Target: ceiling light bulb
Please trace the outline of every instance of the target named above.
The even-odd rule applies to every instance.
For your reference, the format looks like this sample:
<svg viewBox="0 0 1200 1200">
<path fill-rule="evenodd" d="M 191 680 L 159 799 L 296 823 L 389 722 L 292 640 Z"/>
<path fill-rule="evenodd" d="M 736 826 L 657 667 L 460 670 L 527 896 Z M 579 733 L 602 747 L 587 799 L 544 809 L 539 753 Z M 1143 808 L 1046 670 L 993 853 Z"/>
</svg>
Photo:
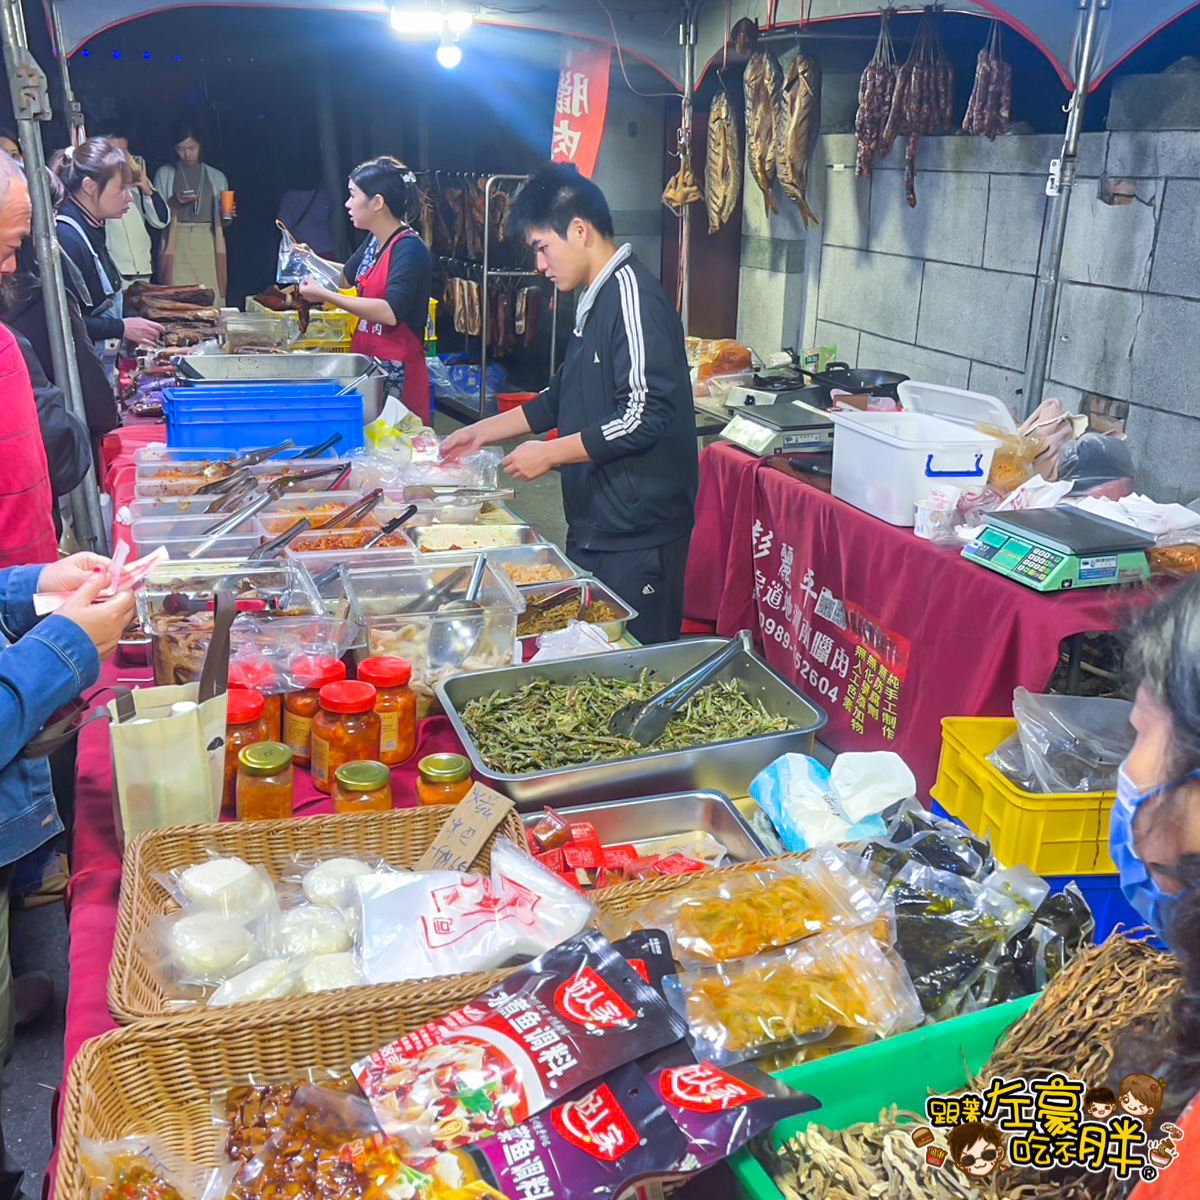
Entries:
<svg viewBox="0 0 1200 1200">
<path fill-rule="evenodd" d="M 391 9 L 390 20 L 392 30 L 402 36 L 436 36 L 442 32 L 444 18 L 440 10 L 424 7 L 407 7 L 395 6 Z"/>
<path fill-rule="evenodd" d="M 461 61 L 462 55 L 461 48 L 454 42 L 449 39 L 448 35 L 443 35 L 441 42 L 436 53 L 437 60 L 445 69 L 452 69 L 458 66 Z"/>
</svg>

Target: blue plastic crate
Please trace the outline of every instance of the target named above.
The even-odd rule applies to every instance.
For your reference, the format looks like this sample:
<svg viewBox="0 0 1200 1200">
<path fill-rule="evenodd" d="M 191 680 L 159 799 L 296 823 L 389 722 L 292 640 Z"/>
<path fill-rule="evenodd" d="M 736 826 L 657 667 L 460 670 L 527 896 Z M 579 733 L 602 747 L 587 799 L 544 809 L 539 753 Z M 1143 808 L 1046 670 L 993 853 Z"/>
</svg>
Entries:
<svg viewBox="0 0 1200 1200">
<path fill-rule="evenodd" d="M 363 446 L 363 417 L 361 396 L 356 392 L 340 397 L 337 381 L 298 385 L 276 384 L 263 385 L 169 388 L 163 391 L 168 446 L 175 448 L 213 447 L 237 453 L 270 445 L 289 436 L 299 446 L 318 444 L 338 432 L 343 436 L 338 449 L 345 454 Z"/>
</svg>

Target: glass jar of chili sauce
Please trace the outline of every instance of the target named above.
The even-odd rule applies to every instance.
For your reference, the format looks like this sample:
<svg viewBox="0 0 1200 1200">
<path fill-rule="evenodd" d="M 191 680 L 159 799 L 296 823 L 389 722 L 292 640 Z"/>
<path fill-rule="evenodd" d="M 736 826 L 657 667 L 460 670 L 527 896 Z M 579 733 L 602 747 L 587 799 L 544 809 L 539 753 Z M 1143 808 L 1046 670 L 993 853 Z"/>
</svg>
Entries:
<svg viewBox="0 0 1200 1200">
<path fill-rule="evenodd" d="M 345 679 L 346 667 L 341 660 L 327 656 L 303 656 L 294 660 L 290 667 L 290 674 L 302 687 L 285 694 L 283 702 L 283 721 L 282 740 L 292 751 L 294 764 L 307 767 L 311 761 L 310 739 L 313 720 L 319 709 L 319 691 L 324 685 Z"/>
<path fill-rule="evenodd" d="M 371 811 L 390 811 L 392 807 L 392 794 L 389 768 L 382 762 L 362 761 L 354 761 L 343 764 L 335 771 L 332 793 L 334 812 L 345 813 Z"/>
<path fill-rule="evenodd" d="M 260 692 L 237 688 L 227 692 L 227 725 L 225 742 L 223 808 L 232 811 L 236 804 L 236 784 L 239 752 L 243 747 L 269 740 L 264 719 L 264 699 Z"/>
<path fill-rule="evenodd" d="M 276 740 L 244 746 L 239 753 L 236 786 L 237 820 L 284 819 L 292 816 L 294 772 L 291 749 Z"/>
<path fill-rule="evenodd" d="M 358 680 L 372 684 L 377 690 L 375 709 L 381 723 L 380 762 L 390 766 L 405 762 L 416 750 L 416 696 L 409 685 L 412 677 L 412 664 L 401 657 L 373 656 L 360 661 L 357 671 Z"/>
<path fill-rule="evenodd" d="M 440 753 L 426 756 L 419 761 L 418 768 L 417 798 L 422 805 L 455 804 L 465 797 L 473 785 L 469 760 L 463 755 L 451 753 Z"/>
<path fill-rule="evenodd" d="M 348 762 L 359 760 L 378 761 L 380 750 L 380 719 L 375 711 L 376 689 L 370 683 L 343 680 L 324 685 L 319 692 L 320 708 L 313 720 L 311 734 L 311 769 L 313 786 L 326 794 L 331 791 L 337 768 Z"/>
<path fill-rule="evenodd" d="M 275 669 L 271 663 L 263 658 L 246 658 L 231 663 L 228 672 L 228 687 L 232 689 L 255 690 L 264 696 L 264 720 L 268 735 L 268 740 L 277 742 L 281 739 L 282 723 L 282 695 L 274 688 L 277 678 Z"/>
</svg>

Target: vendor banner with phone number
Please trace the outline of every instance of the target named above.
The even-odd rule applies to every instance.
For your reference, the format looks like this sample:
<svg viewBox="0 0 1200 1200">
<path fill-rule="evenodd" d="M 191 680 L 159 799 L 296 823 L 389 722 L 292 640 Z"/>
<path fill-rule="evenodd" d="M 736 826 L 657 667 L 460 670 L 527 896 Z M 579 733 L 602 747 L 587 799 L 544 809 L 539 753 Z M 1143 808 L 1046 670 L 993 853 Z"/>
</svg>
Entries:
<svg viewBox="0 0 1200 1200">
<path fill-rule="evenodd" d="M 944 716 L 1010 716 L 1013 688 L 1044 691 L 1058 660 L 1060 641 L 1074 633 L 1118 629 L 1145 590 L 1099 588 L 1077 593 L 1039 594 L 915 537 L 910 529 L 891 526 L 722 442 L 704 449 L 685 593 L 685 617 L 727 636 L 752 627 L 766 661 L 823 708 L 830 720 L 819 738 L 836 751 L 894 749 L 913 769 L 923 799 L 936 779 Z"/>
</svg>

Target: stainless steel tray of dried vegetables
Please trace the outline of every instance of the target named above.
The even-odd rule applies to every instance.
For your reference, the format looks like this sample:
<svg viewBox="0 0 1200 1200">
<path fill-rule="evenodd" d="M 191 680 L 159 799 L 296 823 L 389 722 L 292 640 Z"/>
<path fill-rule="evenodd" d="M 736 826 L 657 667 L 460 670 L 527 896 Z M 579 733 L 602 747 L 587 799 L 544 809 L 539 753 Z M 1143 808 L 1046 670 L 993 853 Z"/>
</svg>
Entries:
<svg viewBox="0 0 1200 1200">
<path fill-rule="evenodd" d="M 722 736 L 720 711 L 711 712 L 709 688 L 693 697 L 690 720 L 709 736 L 699 743 L 632 754 L 630 744 L 607 736 L 607 718 L 628 699 L 650 694 L 637 683 L 662 687 L 726 644 L 722 639 L 701 638 L 556 662 L 516 665 L 451 677 L 437 684 L 437 694 L 470 758 L 477 777 L 511 797 L 519 809 L 584 804 L 676 791 L 711 790 L 742 796 L 758 771 L 783 753 L 810 751 L 815 733 L 825 724 L 827 715 L 752 652 L 741 651 L 710 687 L 736 692 L 737 721 L 730 728 L 749 729 L 748 716 L 764 731 L 750 735 Z M 570 708 L 553 719 L 506 720 L 483 719 L 508 765 L 482 751 L 463 713 L 509 700 L 528 685 L 550 692 L 559 685 L 573 685 L 563 697 Z M 571 740 L 592 758 L 585 762 L 567 762 L 562 745 Z M 626 683 L 619 696 L 605 695 L 616 680 Z M 556 765 L 538 768 L 538 755 Z M 598 691 L 588 684 L 591 679 L 603 681 Z"/>
</svg>

